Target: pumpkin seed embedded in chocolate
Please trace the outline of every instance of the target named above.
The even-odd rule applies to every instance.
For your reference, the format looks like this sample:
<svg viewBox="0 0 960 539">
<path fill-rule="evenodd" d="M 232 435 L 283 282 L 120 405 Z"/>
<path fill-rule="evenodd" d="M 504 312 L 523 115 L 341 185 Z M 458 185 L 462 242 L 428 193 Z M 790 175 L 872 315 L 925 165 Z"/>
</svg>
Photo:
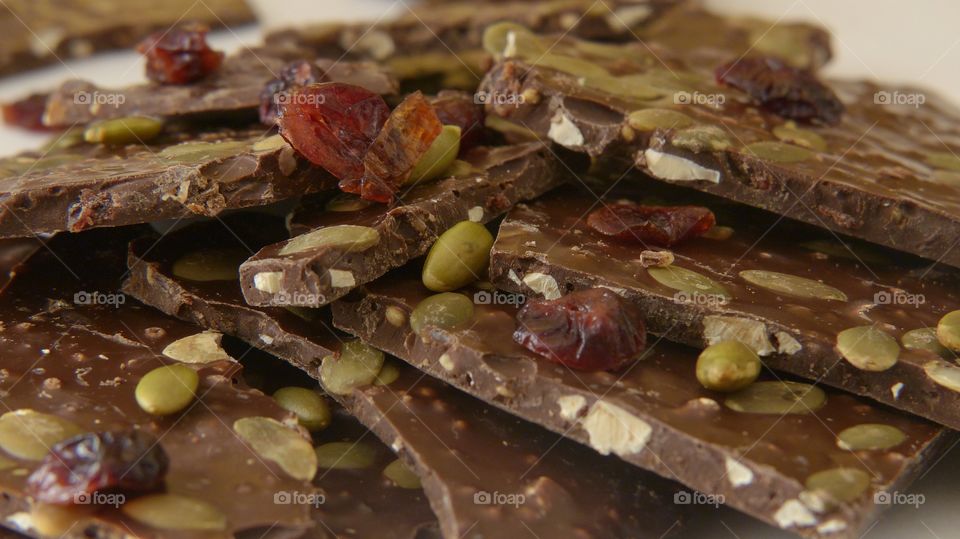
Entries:
<svg viewBox="0 0 960 539">
<path fill-rule="evenodd" d="M 463 294 L 448 292 L 428 296 L 416 305 L 410 316 L 410 326 L 416 334 L 421 335 L 425 328 L 432 326 L 444 329 L 453 329 L 466 323 L 473 318 L 474 310 L 473 302 Z"/>
<path fill-rule="evenodd" d="M 480 279 L 484 274 L 488 264 L 494 239 L 490 232 L 481 224 L 470 221 L 462 221 L 441 234 L 429 251 L 422 272 L 423 283 L 429 289 L 436 292 L 446 292 L 458 289 Z"/>
<path fill-rule="evenodd" d="M 239 265 L 252 254 L 242 249 L 215 249 L 211 248 L 191 252 L 182 256 L 173 263 L 172 271 L 175 276 L 196 282 L 217 281 L 236 281 L 239 277 Z"/>
<path fill-rule="evenodd" d="M 949 313 L 942 317 L 938 323 L 936 332 L 939 342 L 948 349 L 955 352 L 960 352 L 960 309 Z"/>
<path fill-rule="evenodd" d="M 868 489 L 871 479 L 869 474 L 857 468 L 841 467 L 821 471 L 813 474 L 806 479 L 805 484 L 807 490 L 818 494 L 828 506 L 839 503 L 847 503 L 857 499 Z"/>
<path fill-rule="evenodd" d="M 296 237 L 290 240 L 280 249 L 279 254 L 283 256 L 291 255 L 310 250 L 324 248 L 341 249 L 347 252 L 362 252 L 378 244 L 380 240 L 378 231 L 371 227 L 352 225 L 335 225 L 318 229 Z"/>
<path fill-rule="evenodd" d="M 730 395 L 725 399 L 724 404 L 729 408 L 735 411 L 747 413 L 770 414 L 806 414 L 814 412 L 826 405 L 827 395 L 820 389 L 812 385 L 789 381 L 762 381 L 753 383 L 744 389 Z"/>
<path fill-rule="evenodd" d="M 319 469 L 338 469 L 343 470 L 368 468 L 373 465 L 376 459 L 376 452 L 374 448 L 362 442 L 331 442 L 318 446 L 315 450 Z"/>
<path fill-rule="evenodd" d="M 329 356 L 323 358 L 319 371 L 320 377 L 325 389 L 333 394 L 348 395 L 358 388 L 372 384 L 381 370 L 384 360 L 384 353 L 361 342 L 355 340 L 343 343 L 339 357 Z"/>
<path fill-rule="evenodd" d="M 754 382 L 759 375 L 762 365 L 759 357 L 752 349 L 740 342 L 731 340 L 717 343 L 709 346 L 699 355 L 696 365 L 696 375 L 699 382 L 707 389 L 725 392 L 730 392 L 739 390 Z"/>
<path fill-rule="evenodd" d="M 173 364 L 158 367 L 144 375 L 137 384 L 135 391 L 135 397 L 138 404 L 143 410 L 151 414 L 161 416 L 177 413 L 187 407 L 194 400 L 199 383 L 199 376 L 195 370 L 187 365 L 181 364 Z"/>
<path fill-rule="evenodd" d="M 332 417 L 330 408 L 326 400 L 315 391 L 300 387 L 283 387 L 274 392 L 273 397 L 281 407 L 296 415 L 301 426 L 312 432 L 323 430 L 329 425 Z"/>
<path fill-rule="evenodd" d="M 740 272 L 740 276 L 749 283 L 777 293 L 802 298 L 847 301 L 847 297 L 845 293 L 838 289 L 815 280 L 788 274 L 770 271 L 758 270 L 746 270 Z"/>
<path fill-rule="evenodd" d="M 869 450 L 886 450 L 898 446 L 906 440 L 906 434 L 898 428 L 890 425 L 880 424 L 860 424 L 845 429 L 838 434 L 837 446 L 843 449 L 852 451 Z"/>
<path fill-rule="evenodd" d="M 882 330 L 873 326 L 860 326 L 841 331 L 837 336 L 836 345 L 839 352 L 848 362 L 859 369 L 867 371 L 883 371 L 888 369 L 898 362 L 900 350 L 899 344 L 894 338 Z"/>
<path fill-rule="evenodd" d="M 236 420 L 233 425 L 233 431 L 256 453 L 263 459 L 276 463 L 282 470 L 295 479 L 309 481 L 315 476 L 317 468 L 317 458 L 312 444 L 297 432 L 274 419 L 265 417 L 249 417 Z"/>
<path fill-rule="evenodd" d="M 218 531 L 225 530 L 227 526 L 226 516 L 218 509 L 212 505 L 202 500 L 177 494 L 168 493 L 166 494 L 155 494 L 136 498 L 122 505 L 121 510 L 132 519 L 151 527 L 164 530 L 203 531 Z"/>
<path fill-rule="evenodd" d="M 41 460 L 47 455 L 51 447 L 64 440 L 83 433 L 83 429 L 71 422 L 56 416 L 27 409 L 20 409 L 8 412 L 0 416 L 0 448 L 8 454 L 19 459 L 30 460 Z"/>
<path fill-rule="evenodd" d="M 386 466 L 383 471 L 383 475 L 388 479 L 396 486 L 407 489 L 418 489 L 422 487 L 420 478 L 407 466 L 398 458 Z"/>
</svg>

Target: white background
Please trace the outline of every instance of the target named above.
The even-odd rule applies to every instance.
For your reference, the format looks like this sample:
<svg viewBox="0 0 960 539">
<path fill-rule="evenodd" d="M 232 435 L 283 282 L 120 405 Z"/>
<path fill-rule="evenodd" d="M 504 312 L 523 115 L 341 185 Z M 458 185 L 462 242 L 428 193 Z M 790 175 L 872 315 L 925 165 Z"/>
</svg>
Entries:
<svg viewBox="0 0 960 539">
<path fill-rule="evenodd" d="M 942 0 L 704 0 L 714 9 L 728 13 L 762 15 L 775 20 L 805 20 L 826 26 L 833 32 L 835 59 L 826 71 L 832 76 L 874 78 L 895 83 L 908 83 L 928 87 L 960 103 L 960 2 Z M 925 496 L 925 503 L 918 508 L 904 506 L 891 508 L 865 536 L 874 539 L 958 538 L 958 506 L 960 502 L 960 455 L 952 451 L 919 481 L 911 491 Z M 33 91 L 43 91 L 68 78 L 79 77 L 91 80 L 102 86 L 119 85 L 142 81 L 143 61 L 133 52 L 116 52 L 52 67 L 0 80 L 0 101 L 10 100 Z M 269 26 L 282 26 L 315 20 L 376 19 L 404 9 L 403 0 L 255 0 L 262 18 Z M 728 509 L 697 511 L 684 537 L 730 537 L 763 539 L 795 536 L 770 528 Z M 259 42 L 260 30 L 252 26 L 219 33 L 210 39 L 216 48 L 229 51 Z M 0 155 L 7 155 L 38 146 L 45 138 L 0 126 Z"/>
</svg>

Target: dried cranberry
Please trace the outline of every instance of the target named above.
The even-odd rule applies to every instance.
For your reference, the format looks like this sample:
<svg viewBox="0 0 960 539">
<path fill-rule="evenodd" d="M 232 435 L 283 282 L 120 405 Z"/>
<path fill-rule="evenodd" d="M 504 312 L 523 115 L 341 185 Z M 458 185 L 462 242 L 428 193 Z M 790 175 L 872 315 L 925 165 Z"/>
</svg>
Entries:
<svg viewBox="0 0 960 539">
<path fill-rule="evenodd" d="M 38 467 L 27 479 L 27 493 L 40 502 L 55 504 L 67 504 L 74 503 L 96 492 L 144 492 L 154 490 L 162 486 L 169 464 L 169 459 L 156 438 L 142 431 L 133 430 L 120 432 L 86 433 L 64 441 L 54 446 Z"/>
<path fill-rule="evenodd" d="M 182 27 L 152 34 L 137 45 L 137 51 L 146 56 L 146 75 L 149 80 L 162 84 L 186 84 L 197 81 L 216 70 L 222 62 L 224 54 L 210 48 L 206 41 L 207 27 L 201 24 L 189 24 Z"/>
<path fill-rule="evenodd" d="M 290 63 L 284 67 L 278 78 L 274 79 L 266 83 L 260 95 L 260 101 L 259 114 L 261 122 L 268 125 L 275 124 L 279 111 L 279 102 L 290 100 L 290 92 L 307 85 L 323 82 L 325 78 L 324 74 L 314 63 L 304 60 L 299 60 Z"/>
<path fill-rule="evenodd" d="M 459 91 L 445 90 L 440 92 L 430 100 L 442 124 L 447 125 L 455 125 L 461 127 L 461 143 L 460 148 L 461 154 L 482 143 L 484 139 L 484 109 L 482 105 L 475 103 L 474 95 Z"/>
<path fill-rule="evenodd" d="M 415 92 L 403 100 L 390 115 L 376 139 L 370 147 L 364 159 L 364 173 L 359 179 L 355 177 L 341 180 L 340 187 L 343 191 L 360 195 L 363 199 L 386 203 L 392 200 L 396 192 L 407 179 L 420 158 L 425 154 L 442 129 L 442 124 L 433 107 L 420 92 Z"/>
<path fill-rule="evenodd" d="M 290 98 L 279 103 L 279 115 L 277 119 L 281 135 L 300 153 L 313 163 L 320 166 L 341 180 L 362 178 L 364 171 L 364 157 L 391 113 L 382 97 L 361 87 L 342 83 L 321 83 L 306 86 L 293 92 Z"/>
<path fill-rule="evenodd" d="M 574 369 L 587 371 L 614 370 L 622 367 L 639 357 L 646 344 L 645 326 L 641 314 L 637 308 L 609 290 L 597 288 L 574 292 L 555 300 L 534 300 L 529 302 L 518 312 L 517 319 L 521 326 L 513 334 L 514 340 L 531 351 L 549 360 Z"/>
<path fill-rule="evenodd" d="M 2 105 L 2 114 L 4 123 L 26 129 L 47 131 L 51 129 L 44 125 L 42 120 L 45 111 L 48 94 L 31 94 L 31 95 L 13 102 Z"/>
<path fill-rule="evenodd" d="M 617 202 L 591 212 L 587 218 L 587 224 L 593 229 L 601 234 L 629 242 L 664 247 L 670 247 L 680 242 L 700 236 L 709 230 L 715 223 L 715 216 L 709 209 L 698 206 L 645 206 L 630 202 Z"/>
<path fill-rule="evenodd" d="M 746 92 L 764 108 L 782 117 L 805 122 L 818 121 L 831 126 L 839 122 L 845 108 L 833 91 L 818 80 L 811 71 L 794 68 L 775 58 L 767 57 L 748 57 L 720 67 L 715 71 L 718 83 L 725 84 Z"/>
</svg>

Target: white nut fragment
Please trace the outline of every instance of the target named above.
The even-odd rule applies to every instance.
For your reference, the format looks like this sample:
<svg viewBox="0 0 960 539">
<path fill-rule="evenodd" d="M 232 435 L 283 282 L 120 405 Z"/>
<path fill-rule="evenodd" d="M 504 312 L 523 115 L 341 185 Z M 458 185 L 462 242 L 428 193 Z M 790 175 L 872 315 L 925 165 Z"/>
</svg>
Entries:
<svg viewBox="0 0 960 539">
<path fill-rule="evenodd" d="M 560 408 L 560 417 L 568 421 L 574 421 L 579 417 L 580 413 L 586 405 L 586 399 L 580 395 L 568 395 L 557 398 L 557 403 Z"/>
<path fill-rule="evenodd" d="M 582 422 L 582 426 L 589 436 L 589 445 L 602 454 L 607 455 L 613 453 L 622 456 L 636 454 L 643 450 L 652 435 L 652 428 L 648 423 L 617 406 L 599 399 L 592 406 Z"/>
<path fill-rule="evenodd" d="M 506 43 L 502 54 L 504 58 L 511 58 L 517 55 L 517 49 L 516 40 L 517 36 L 515 31 L 508 31 L 506 38 Z"/>
<path fill-rule="evenodd" d="M 777 511 L 773 516 L 779 527 L 786 529 L 793 527 L 807 527 L 817 524 L 817 518 L 803 503 L 796 499 L 789 499 Z"/>
<path fill-rule="evenodd" d="M 295 150 L 289 145 L 280 150 L 278 157 L 278 164 L 281 174 L 286 177 L 291 175 L 297 169 L 297 161 L 295 155 Z"/>
<path fill-rule="evenodd" d="M 800 351 L 802 349 L 802 345 L 793 336 L 786 332 L 779 331 L 774 334 L 776 338 L 778 345 L 777 351 L 782 354 L 793 355 Z"/>
<path fill-rule="evenodd" d="M 205 331 L 197 334 L 179 339 L 169 344 L 163 349 L 162 354 L 172 359 L 185 363 L 202 364 L 225 360 L 234 360 L 221 346 L 222 334 L 214 331 Z"/>
<path fill-rule="evenodd" d="M 523 276 L 523 283 L 527 285 L 530 289 L 539 294 L 548 300 L 552 300 L 560 298 L 561 296 L 557 282 L 552 276 L 538 272 L 533 272 Z"/>
<path fill-rule="evenodd" d="M 960 392 L 960 367 L 954 366 L 942 361 L 932 361 L 924 364 L 924 370 L 928 377 L 938 384 L 946 388 L 956 392 Z"/>
<path fill-rule="evenodd" d="M 344 32 L 341 36 L 339 45 L 345 50 L 356 50 L 361 52 L 365 52 L 375 60 L 383 60 L 393 55 L 396 49 L 395 42 L 389 34 L 381 30 L 370 30 L 359 36 L 355 36 L 354 32 Z"/>
<path fill-rule="evenodd" d="M 748 485 L 752 483 L 754 478 L 753 472 L 746 466 L 730 457 L 726 457 L 725 463 L 727 478 L 733 487 L 739 487 Z"/>
<path fill-rule="evenodd" d="M 282 276 L 282 272 L 261 272 L 254 275 L 253 280 L 254 287 L 258 290 L 267 293 L 276 293 L 281 290 Z"/>
<path fill-rule="evenodd" d="M 564 147 L 573 148 L 584 145 L 584 136 L 580 130 L 562 110 L 558 110 L 551 120 L 551 125 L 548 134 L 549 138 Z"/>
<path fill-rule="evenodd" d="M 455 365 L 452 359 L 448 354 L 444 353 L 438 358 L 438 362 L 443 369 L 449 372 L 454 371 Z"/>
<path fill-rule="evenodd" d="M 891 386 L 890 390 L 892 395 L 895 400 L 900 398 L 899 397 L 904 385 L 902 382 L 898 382 Z"/>
<path fill-rule="evenodd" d="M 331 269 L 328 271 L 330 278 L 330 285 L 334 288 L 341 288 L 356 287 L 356 281 L 353 273 L 347 270 Z"/>
<path fill-rule="evenodd" d="M 720 172 L 706 168 L 688 159 L 663 153 L 652 149 L 648 149 L 644 152 L 647 168 L 652 175 L 661 179 L 679 181 L 693 181 L 704 180 L 713 183 L 720 183 Z"/>
<path fill-rule="evenodd" d="M 507 277 L 518 286 L 521 286 L 522 282 L 517 273 L 512 269 L 509 269 Z"/>
<path fill-rule="evenodd" d="M 727 316 L 712 315 L 704 317 L 703 324 L 704 328 L 703 335 L 707 344 L 712 345 L 723 341 L 736 340 L 749 347 L 760 356 L 766 356 L 776 351 L 768 337 L 766 327 L 762 322 L 746 318 Z"/>
<path fill-rule="evenodd" d="M 482 222 L 484 215 L 484 208 L 480 206 L 475 206 L 467 210 L 467 214 L 470 221 L 479 223 Z"/>
<path fill-rule="evenodd" d="M 637 5 L 633 6 L 626 6 L 615 10 L 605 18 L 610 28 L 615 31 L 630 31 L 644 21 L 648 19 L 653 12 L 652 8 L 647 5 Z"/>
<path fill-rule="evenodd" d="M 260 341 L 264 343 L 266 345 L 270 345 L 274 342 L 274 338 L 271 336 L 265 334 L 261 334 L 259 337 Z"/>
<path fill-rule="evenodd" d="M 847 523 L 839 519 L 831 519 L 824 522 L 817 527 L 817 532 L 823 535 L 826 535 L 836 533 L 843 531 L 847 528 Z"/>
</svg>

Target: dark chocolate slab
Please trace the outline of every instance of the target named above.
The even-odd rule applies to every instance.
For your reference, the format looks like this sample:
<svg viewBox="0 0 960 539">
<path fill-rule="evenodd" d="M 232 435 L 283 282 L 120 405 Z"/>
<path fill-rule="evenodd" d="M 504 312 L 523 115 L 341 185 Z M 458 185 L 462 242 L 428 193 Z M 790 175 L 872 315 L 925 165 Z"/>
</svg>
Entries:
<svg viewBox="0 0 960 539">
<path fill-rule="evenodd" d="M 477 290 L 474 318 L 460 329 L 426 328 L 428 342 L 414 334 L 404 319 L 430 292 L 421 285 L 416 266 L 396 271 L 332 305 L 335 325 L 445 381 L 498 407 L 588 445 L 602 453 L 614 453 L 630 463 L 677 480 L 728 505 L 784 529 L 812 537 L 857 537 L 871 526 L 884 506 L 875 503 L 874 493 L 904 488 L 952 437 L 946 429 L 837 391 L 828 391 L 825 406 L 813 412 L 787 415 L 737 412 L 724 405 L 724 395 L 702 389 L 695 377 L 696 350 L 657 340 L 643 358 L 621 372 L 576 372 L 537 357 L 514 342 L 516 307 L 506 304 L 508 296 L 490 296 L 486 290 Z M 811 474 L 836 467 L 854 467 L 869 474 L 873 483 L 854 499 L 818 514 L 818 498 L 805 490 L 805 481 Z M 837 447 L 837 432 L 863 422 L 895 426 L 906 434 L 904 443 L 885 451 L 848 451 Z"/>
<path fill-rule="evenodd" d="M 424 255 L 440 234 L 455 224 L 468 219 L 485 223 L 500 215 L 519 201 L 533 199 L 564 181 L 564 170 L 542 144 L 531 143 L 513 146 L 474 149 L 466 158 L 470 165 L 461 175 L 415 186 L 407 192 L 398 193 L 398 203 L 392 207 L 376 204 L 368 205 L 356 211 L 325 211 L 322 206 L 313 206 L 294 216 L 292 228 L 297 231 L 316 230 L 335 225 L 352 225 L 373 228 L 378 234 L 377 243 L 361 252 L 349 252 L 343 247 L 319 246 L 284 255 L 280 254 L 289 242 L 278 243 L 263 248 L 241 266 L 241 283 L 246 301 L 255 306 L 289 305 L 315 307 L 324 305 L 418 256 Z"/>
</svg>

